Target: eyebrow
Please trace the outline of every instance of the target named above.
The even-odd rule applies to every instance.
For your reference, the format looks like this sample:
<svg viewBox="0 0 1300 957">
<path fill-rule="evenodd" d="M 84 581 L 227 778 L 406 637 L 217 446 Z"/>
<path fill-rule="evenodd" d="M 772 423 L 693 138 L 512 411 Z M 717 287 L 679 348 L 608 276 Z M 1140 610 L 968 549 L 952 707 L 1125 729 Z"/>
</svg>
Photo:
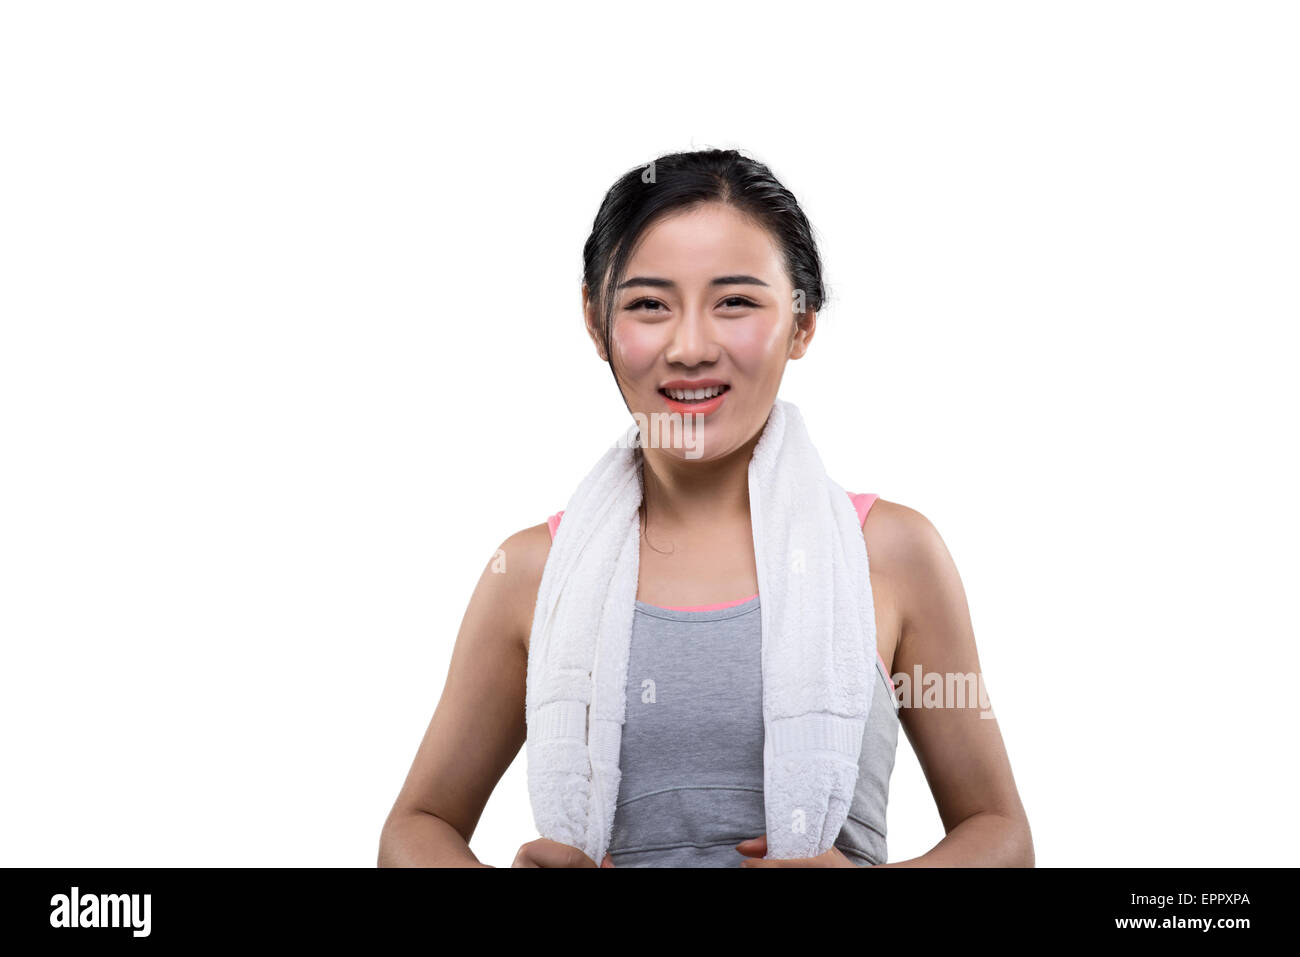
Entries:
<svg viewBox="0 0 1300 957">
<path fill-rule="evenodd" d="M 618 285 L 619 290 L 632 286 L 648 286 L 662 288 L 676 288 L 676 283 L 670 280 L 656 277 L 646 277 L 640 276 L 630 278 Z M 714 278 L 710 283 L 711 286 L 742 285 L 756 285 L 765 287 L 769 285 L 756 277 L 745 275 L 729 275 Z"/>
</svg>

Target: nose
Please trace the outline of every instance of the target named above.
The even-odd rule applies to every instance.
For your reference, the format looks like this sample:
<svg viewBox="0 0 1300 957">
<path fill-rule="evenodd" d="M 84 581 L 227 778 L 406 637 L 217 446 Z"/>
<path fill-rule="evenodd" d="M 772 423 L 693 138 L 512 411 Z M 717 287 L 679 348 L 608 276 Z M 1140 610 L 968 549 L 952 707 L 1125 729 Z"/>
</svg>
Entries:
<svg viewBox="0 0 1300 957">
<path fill-rule="evenodd" d="M 665 354 L 667 362 L 688 366 L 694 366 L 713 361 L 717 358 L 717 346 L 714 323 L 704 310 L 694 307 L 689 307 L 682 310 L 679 318 L 673 320 L 674 325 Z"/>
</svg>

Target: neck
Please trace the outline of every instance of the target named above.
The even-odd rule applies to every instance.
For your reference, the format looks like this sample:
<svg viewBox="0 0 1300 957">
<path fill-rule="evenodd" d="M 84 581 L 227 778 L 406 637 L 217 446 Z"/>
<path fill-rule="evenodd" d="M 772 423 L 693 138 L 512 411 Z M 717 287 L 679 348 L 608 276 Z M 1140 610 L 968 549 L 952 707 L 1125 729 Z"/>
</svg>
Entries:
<svg viewBox="0 0 1300 957">
<path fill-rule="evenodd" d="M 643 492 L 642 515 L 647 521 L 661 527 L 701 527 L 717 523 L 719 519 L 749 520 L 748 468 L 755 447 L 761 435 L 761 430 L 742 446 L 723 456 L 708 461 L 684 460 L 656 448 L 641 448 Z"/>
</svg>

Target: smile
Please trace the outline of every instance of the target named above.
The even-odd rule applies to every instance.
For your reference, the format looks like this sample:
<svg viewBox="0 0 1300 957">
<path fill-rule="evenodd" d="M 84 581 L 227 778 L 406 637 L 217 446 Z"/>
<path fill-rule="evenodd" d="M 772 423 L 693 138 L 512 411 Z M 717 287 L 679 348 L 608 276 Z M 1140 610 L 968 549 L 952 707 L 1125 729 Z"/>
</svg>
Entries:
<svg viewBox="0 0 1300 957">
<path fill-rule="evenodd" d="M 730 385 L 722 385 L 696 389 L 660 388 L 660 393 L 674 400 L 687 403 L 705 401 L 713 398 L 730 389 Z"/>
</svg>

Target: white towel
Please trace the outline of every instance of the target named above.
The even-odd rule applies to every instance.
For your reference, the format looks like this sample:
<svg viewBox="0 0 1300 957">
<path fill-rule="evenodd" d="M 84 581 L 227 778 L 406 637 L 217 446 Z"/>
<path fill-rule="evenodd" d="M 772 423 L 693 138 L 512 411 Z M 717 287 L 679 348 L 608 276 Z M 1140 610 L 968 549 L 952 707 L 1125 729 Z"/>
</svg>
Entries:
<svg viewBox="0 0 1300 957">
<path fill-rule="evenodd" d="M 764 745 L 764 794 L 768 858 L 814 857 L 831 848 L 847 816 L 855 788 L 862 737 L 872 698 L 876 635 L 867 553 L 855 508 L 845 491 L 828 477 L 796 405 L 777 398 L 747 468 L 751 518 L 760 596 Z M 526 683 L 527 777 L 534 818 L 540 836 L 579 848 L 600 865 L 610 843 L 621 774 L 619 764 L 630 643 L 638 584 L 642 454 L 635 426 L 602 456 L 568 501 L 543 571 L 531 630 Z"/>
</svg>

